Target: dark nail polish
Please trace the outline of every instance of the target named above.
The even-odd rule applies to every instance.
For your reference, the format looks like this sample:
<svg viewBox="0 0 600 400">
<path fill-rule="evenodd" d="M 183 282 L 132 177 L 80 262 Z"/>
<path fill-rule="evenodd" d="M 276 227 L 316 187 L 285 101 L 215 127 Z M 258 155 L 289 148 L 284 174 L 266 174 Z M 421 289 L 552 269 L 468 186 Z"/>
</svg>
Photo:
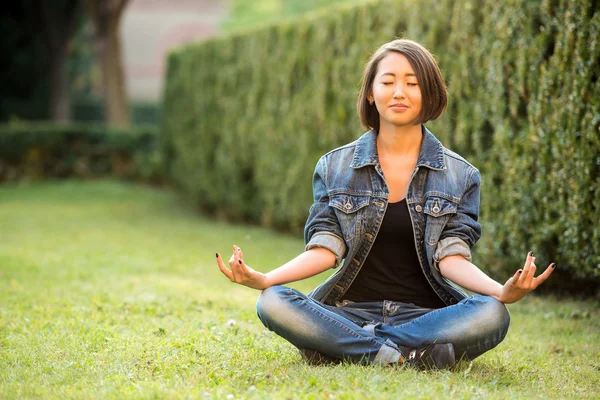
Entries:
<svg viewBox="0 0 600 400">
<path fill-rule="evenodd" d="M 532 253 L 534 252 L 530 251 L 529 250 L 528 257 L 530 257 L 534 254 Z"/>
<path fill-rule="evenodd" d="M 243 261 L 239 260 L 239 263 L 242 264 L 242 262 Z"/>
<path fill-rule="evenodd" d="M 216 258 L 218 258 L 219 254 L 217 252 L 216 254 Z"/>
<path fill-rule="evenodd" d="M 517 273 L 520 273 L 518 274 L 522 273 L 522 270 L 518 270 Z"/>
<path fill-rule="evenodd" d="M 555 269 L 556 268 L 556 264 L 554 263 L 552 263 L 552 268 Z"/>
<path fill-rule="evenodd" d="M 241 248 L 237 247 L 239 248 L 237 248 L 238 252 L 241 251 Z"/>
</svg>

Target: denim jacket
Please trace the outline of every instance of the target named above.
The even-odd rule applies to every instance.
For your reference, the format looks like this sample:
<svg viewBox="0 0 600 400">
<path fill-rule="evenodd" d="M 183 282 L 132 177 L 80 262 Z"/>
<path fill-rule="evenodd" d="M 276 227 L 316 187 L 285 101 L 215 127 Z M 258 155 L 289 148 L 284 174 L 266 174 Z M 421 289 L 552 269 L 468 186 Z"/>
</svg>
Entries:
<svg viewBox="0 0 600 400">
<path fill-rule="evenodd" d="M 320 158 L 316 166 L 313 178 L 314 203 L 311 208 L 304 232 L 306 250 L 317 247 L 327 248 L 336 255 L 336 265 L 343 264 L 330 278 L 310 293 L 312 298 L 330 305 L 337 304 L 353 282 L 362 266 L 376 238 L 387 208 L 389 193 L 379 161 L 376 143 L 377 133 L 369 131 L 353 142 L 331 151 Z M 445 148 L 431 132 L 423 126 L 423 137 L 418 159 L 409 184 L 406 199 L 413 228 L 416 249 L 420 265 L 426 278 L 442 301 L 448 305 L 455 304 L 467 296 L 463 291 L 440 274 L 438 265 L 440 260 L 449 255 L 460 255 L 470 261 L 472 256 L 470 250 L 480 237 L 481 229 L 478 219 L 480 196 L 480 172 L 459 155 Z"/>
</svg>

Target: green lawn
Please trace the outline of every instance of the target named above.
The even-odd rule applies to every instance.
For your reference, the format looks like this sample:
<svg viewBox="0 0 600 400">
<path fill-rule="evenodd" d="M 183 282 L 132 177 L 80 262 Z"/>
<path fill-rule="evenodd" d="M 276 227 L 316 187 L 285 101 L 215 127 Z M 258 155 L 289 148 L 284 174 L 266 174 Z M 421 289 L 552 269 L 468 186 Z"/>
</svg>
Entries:
<svg viewBox="0 0 600 400">
<path fill-rule="evenodd" d="M 64 181 L 60 182 L 0 186 L 0 398 L 315 398 L 342 399 L 353 398 L 598 398 L 600 394 L 600 314 L 598 303 L 530 297 L 510 307 L 512 323 L 506 340 L 499 347 L 471 363 L 462 363 L 454 372 L 418 372 L 409 369 L 348 365 L 313 367 L 305 364 L 292 346 L 265 329 L 255 315 L 254 304 L 259 292 L 232 284 L 220 274 L 213 258 L 216 251 L 228 256 L 233 242 L 241 247 L 250 266 L 266 271 L 285 262 L 303 250 L 303 240 L 260 228 L 219 223 L 199 216 L 173 192 L 111 181 Z M 320 276 L 294 286 L 306 292 L 326 277 Z"/>
</svg>

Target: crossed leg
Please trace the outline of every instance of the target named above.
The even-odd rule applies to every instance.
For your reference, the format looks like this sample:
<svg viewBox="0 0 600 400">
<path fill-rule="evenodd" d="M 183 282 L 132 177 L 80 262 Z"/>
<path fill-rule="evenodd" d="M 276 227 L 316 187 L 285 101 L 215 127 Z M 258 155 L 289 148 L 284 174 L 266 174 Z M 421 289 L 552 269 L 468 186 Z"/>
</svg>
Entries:
<svg viewBox="0 0 600 400">
<path fill-rule="evenodd" d="M 306 353 L 316 353 L 329 360 L 340 360 L 344 359 L 357 363 L 370 363 L 387 364 L 397 362 L 402 353 L 398 346 L 417 348 L 426 343 L 453 343 L 456 359 L 465 358 L 472 359 L 497 346 L 504 338 L 507 332 L 510 319 L 507 309 L 503 304 L 488 296 L 472 296 L 454 305 L 435 310 L 427 309 L 413 310 L 412 315 L 416 317 L 407 322 L 405 319 L 391 317 L 386 320 L 371 309 L 365 310 L 355 307 L 338 307 L 326 305 L 309 298 L 297 290 L 281 286 L 273 286 L 262 292 L 257 303 L 257 313 L 264 325 Z M 366 303 L 356 303 L 357 307 Z"/>
</svg>

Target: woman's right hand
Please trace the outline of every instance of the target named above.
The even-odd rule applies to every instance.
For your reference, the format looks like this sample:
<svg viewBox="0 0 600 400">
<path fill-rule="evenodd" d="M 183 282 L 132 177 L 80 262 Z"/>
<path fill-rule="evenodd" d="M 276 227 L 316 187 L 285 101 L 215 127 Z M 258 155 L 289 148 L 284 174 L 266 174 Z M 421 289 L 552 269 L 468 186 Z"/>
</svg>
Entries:
<svg viewBox="0 0 600 400">
<path fill-rule="evenodd" d="M 221 272 L 231 281 L 254 289 L 263 290 L 268 287 L 267 279 L 266 275 L 251 268 L 243 262 L 243 254 L 239 246 L 233 245 L 233 254 L 229 260 L 229 269 L 225 266 L 219 253 L 216 254 L 216 261 Z"/>
</svg>

